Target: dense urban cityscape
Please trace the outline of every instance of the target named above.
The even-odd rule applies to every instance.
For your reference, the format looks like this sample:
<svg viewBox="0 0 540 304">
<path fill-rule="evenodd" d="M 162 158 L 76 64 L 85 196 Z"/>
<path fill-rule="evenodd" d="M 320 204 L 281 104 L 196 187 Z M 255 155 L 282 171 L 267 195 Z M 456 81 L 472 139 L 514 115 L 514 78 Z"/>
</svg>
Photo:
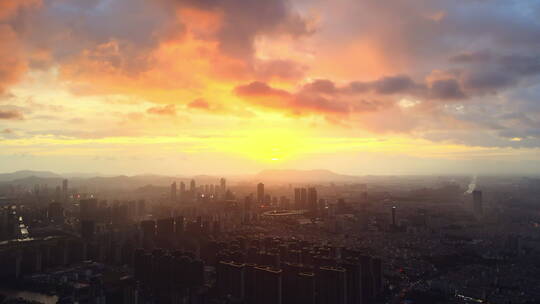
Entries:
<svg viewBox="0 0 540 304">
<path fill-rule="evenodd" d="M 294 171 L 295 179 L 302 175 L 310 178 L 310 184 L 291 180 L 291 171 L 266 172 L 232 181 L 222 177 L 201 176 L 192 178 L 156 176 L 74 178 L 66 179 L 53 173 L 25 171 L 0 176 L 0 230 L 1 294 L 5 303 L 341 303 L 540 303 L 540 210 L 537 199 L 540 189 L 540 178 L 509 176 L 442 176 L 364 177 L 342 176 L 325 171 Z M 266 174 L 274 176 L 282 174 L 284 182 L 263 182 Z"/>
</svg>

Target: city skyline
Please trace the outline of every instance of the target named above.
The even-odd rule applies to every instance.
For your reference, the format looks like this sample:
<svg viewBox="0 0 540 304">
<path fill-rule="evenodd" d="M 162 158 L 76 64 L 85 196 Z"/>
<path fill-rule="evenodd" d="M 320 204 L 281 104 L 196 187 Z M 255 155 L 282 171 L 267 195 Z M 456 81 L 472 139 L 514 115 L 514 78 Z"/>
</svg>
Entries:
<svg viewBox="0 0 540 304">
<path fill-rule="evenodd" d="M 535 174 L 540 166 L 539 57 L 539 4 L 534 1 L 397 1 L 391 4 L 374 1 L 333 1 L 279 0 L 248 2 L 233 0 L 210 1 L 80 0 L 25 0 L 0 2 L 0 135 L 2 172 L 27 169 L 112 174 L 202 174 L 245 174 L 267 169 L 326 169 L 346 174 Z"/>
</svg>

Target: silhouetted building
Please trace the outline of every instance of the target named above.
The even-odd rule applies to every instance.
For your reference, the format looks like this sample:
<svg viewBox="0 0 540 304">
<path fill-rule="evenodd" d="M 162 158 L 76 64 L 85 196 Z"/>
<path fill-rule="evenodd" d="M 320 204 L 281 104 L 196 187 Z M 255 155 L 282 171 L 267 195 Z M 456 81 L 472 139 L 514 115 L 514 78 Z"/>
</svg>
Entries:
<svg viewBox="0 0 540 304">
<path fill-rule="evenodd" d="M 359 256 L 358 259 L 361 268 L 361 291 L 362 303 L 371 303 L 374 297 L 374 277 L 372 271 L 372 264 L 371 257 L 367 256 Z"/>
<path fill-rule="evenodd" d="M 317 213 L 318 208 L 317 207 L 317 192 L 315 188 L 310 188 L 308 189 L 307 198 L 308 206 L 307 206 L 310 212 L 314 215 L 318 214 Z"/>
<path fill-rule="evenodd" d="M 299 304 L 316 304 L 316 282 L 315 275 L 310 272 L 303 272 L 298 274 L 298 295 L 297 299 Z"/>
<path fill-rule="evenodd" d="M 295 206 L 294 208 L 300 209 L 301 207 L 301 189 L 299 188 L 295 188 L 294 191 L 294 202 Z"/>
<path fill-rule="evenodd" d="M 156 225 L 154 220 L 147 220 L 141 222 L 140 225 L 143 239 L 149 240 L 153 240 L 155 238 L 156 232 Z"/>
<path fill-rule="evenodd" d="M 240 263 L 230 262 L 226 262 L 222 261 L 217 264 L 216 270 L 216 284 L 218 292 L 221 296 L 230 296 L 237 300 L 243 300 L 245 295 L 245 265 Z"/>
<path fill-rule="evenodd" d="M 59 202 L 53 202 L 49 204 L 47 211 L 47 215 L 49 220 L 55 223 L 59 224 L 64 222 L 64 208 L 63 208 L 61 203 Z"/>
<path fill-rule="evenodd" d="M 373 282 L 374 291 L 373 292 L 375 296 L 378 296 L 381 292 L 383 287 L 382 272 L 382 262 L 380 258 L 372 258 L 372 264 L 371 262 Z"/>
<path fill-rule="evenodd" d="M 174 218 L 164 218 L 166 219 L 161 219 L 157 220 L 156 230 L 156 234 L 158 238 L 163 239 L 171 239 L 174 235 Z"/>
<path fill-rule="evenodd" d="M 257 186 L 257 202 L 260 204 L 264 203 L 264 199 L 265 193 L 264 185 L 263 183 L 259 183 Z"/>
<path fill-rule="evenodd" d="M 86 240 L 90 240 L 93 239 L 95 235 L 96 225 L 95 221 L 91 220 L 82 220 L 81 223 L 81 237 Z"/>
<path fill-rule="evenodd" d="M 66 179 L 65 178 L 62 182 L 62 188 L 63 202 L 65 203 L 67 202 L 69 197 L 68 190 L 68 180 Z"/>
<path fill-rule="evenodd" d="M 221 194 L 225 194 L 227 189 L 226 186 L 226 180 L 225 178 L 221 178 L 220 181 L 220 192 Z"/>
<path fill-rule="evenodd" d="M 83 199 L 85 200 L 80 200 L 79 204 L 80 206 L 80 219 L 83 220 L 96 220 L 96 219 L 98 215 L 98 201 L 95 199 Z"/>
<path fill-rule="evenodd" d="M 362 290 L 361 271 L 361 267 L 358 261 L 351 260 L 347 260 L 341 265 L 346 271 L 347 296 L 347 304 L 354 304 L 363 303 L 361 295 Z"/>
<path fill-rule="evenodd" d="M 171 201 L 175 202 L 177 199 L 177 186 L 176 182 L 173 182 L 171 185 L 170 193 L 170 197 Z"/>
<path fill-rule="evenodd" d="M 338 267 L 332 267 L 324 266 L 320 267 L 316 274 L 317 290 L 317 303 L 322 304 L 346 304 L 347 287 L 346 280 L 346 273 L 345 269 Z"/>
<path fill-rule="evenodd" d="M 305 188 L 301 188 L 300 193 L 300 206 L 303 210 L 304 209 L 308 206 L 306 206 L 307 202 L 307 189 Z"/>
<path fill-rule="evenodd" d="M 264 304 L 282 304 L 282 270 L 268 267 L 255 267 L 255 290 L 257 297 L 257 303 Z"/>
<path fill-rule="evenodd" d="M 180 200 L 181 199 L 185 199 L 186 187 L 184 182 L 180 182 L 179 189 Z"/>
<path fill-rule="evenodd" d="M 397 228 L 396 217 L 396 208 L 397 210 L 396 206 L 392 206 L 391 210 L 392 224 L 392 229 L 396 229 Z"/>
<path fill-rule="evenodd" d="M 194 195 L 196 192 L 196 184 L 195 180 L 192 179 L 190 182 L 190 192 Z"/>
</svg>

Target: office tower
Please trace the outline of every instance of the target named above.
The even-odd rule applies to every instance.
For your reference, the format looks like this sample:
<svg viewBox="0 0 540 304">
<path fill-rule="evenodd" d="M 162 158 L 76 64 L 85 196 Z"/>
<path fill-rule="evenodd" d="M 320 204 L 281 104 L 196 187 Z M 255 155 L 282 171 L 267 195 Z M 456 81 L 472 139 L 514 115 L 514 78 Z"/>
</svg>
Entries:
<svg viewBox="0 0 540 304">
<path fill-rule="evenodd" d="M 195 195 L 196 191 L 196 185 L 195 180 L 192 179 L 190 182 L 190 192 L 193 194 L 191 195 Z"/>
<path fill-rule="evenodd" d="M 155 222 L 154 220 L 145 220 L 147 221 L 142 221 L 140 224 L 141 231 L 143 236 L 143 239 L 152 240 L 155 238 L 156 231 Z"/>
<path fill-rule="evenodd" d="M 263 183 L 259 183 L 257 186 L 257 202 L 260 204 L 264 203 L 264 197 L 265 193 L 264 189 L 264 185 Z"/>
<path fill-rule="evenodd" d="M 299 209 L 300 209 L 301 191 L 301 189 L 299 188 L 294 188 L 294 208 Z"/>
<path fill-rule="evenodd" d="M 168 239 L 173 237 L 174 233 L 174 218 L 165 218 L 163 219 L 158 219 L 157 221 L 156 230 L 156 234 L 158 238 L 163 239 Z"/>
<path fill-rule="evenodd" d="M 68 180 L 66 179 L 64 179 L 62 183 L 62 189 L 63 201 L 65 204 L 68 200 Z"/>
<path fill-rule="evenodd" d="M 308 207 L 309 211 L 314 215 L 318 214 L 317 213 L 317 192 L 315 188 L 309 188 L 307 193 L 307 197 Z"/>
<path fill-rule="evenodd" d="M 255 291 L 258 300 L 257 303 L 262 304 L 282 304 L 282 270 L 268 267 L 254 267 L 255 271 Z"/>
<path fill-rule="evenodd" d="M 234 300 L 240 301 L 244 299 L 245 293 L 245 264 L 240 263 L 220 261 L 216 268 L 216 282 L 218 293 L 222 296 L 231 296 Z"/>
<path fill-rule="evenodd" d="M 362 288 L 361 281 L 361 267 L 359 263 L 353 259 L 349 259 L 344 262 L 341 266 L 346 270 L 347 292 L 347 304 L 353 304 L 362 303 L 361 292 Z"/>
<path fill-rule="evenodd" d="M 307 206 L 306 207 L 307 201 L 307 189 L 305 188 L 301 188 L 300 193 L 300 203 L 301 209 L 305 209 Z"/>
<path fill-rule="evenodd" d="M 375 296 L 377 296 L 381 293 L 383 285 L 382 276 L 382 260 L 379 258 L 372 258 L 372 264 L 371 262 L 373 280 L 374 284 L 373 283 L 374 290 L 373 292 Z"/>
<path fill-rule="evenodd" d="M 392 220 L 392 228 L 395 229 L 397 227 L 396 222 L 396 206 L 392 206 L 391 210 Z"/>
<path fill-rule="evenodd" d="M 475 189 L 472 193 L 473 197 L 473 207 L 474 213 L 478 216 L 482 215 L 483 213 L 483 206 L 482 191 L 476 190 Z"/>
<path fill-rule="evenodd" d="M 60 202 L 51 202 L 48 207 L 47 214 L 49 220 L 56 223 L 63 223 L 64 221 L 64 210 Z"/>
<path fill-rule="evenodd" d="M 322 198 L 318 200 L 318 206 L 317 204 L 318 212 L 319 212 L 318 215 L 322 217 L 324 217 L 328 216 L 327 201 L 326 199 L 322 199 Z"/>
<path fill-rule="evenodd" d="M 316 304 L 316 283 L 315 274 L 311 272 L 302 272 L 297 275 L 298 279 L 297 290 L 297 294 L 296 299 L 298 304 Z"/>
<path fill-rule="evenodd" d="M 92 240 L 95 234 L 95 221 L 91 220 L 82 220 L 81 223 L 81 237 L 85 240 Z"/>
<path fill-rule="evenodd" d="M 374 278 L 372 270 L 373 269 L 372 264 L 371 257 L 361 255 L 357 257 L 360 264 L 361 274 L 361 293 L 362 303 L 371 303 L 374 297 L 373 290 L 374 292 Z"/>
<path fill-rule="evenodd" d="M 180 199 L 185 199 L 185 197 L 186 187 L 184 182 L 180 182 L 179 189 Z"/>
<path fill-rule="evenodd" d="M 177 199 L 177 186 L 176 182 L 173 182 L 171 185 L 170 193 L 170 197 L 171 201 L 175 202 Z"/>
<path fill-rule="evenodd" d="M 310 299 L 314 300 L 315 293 L 314 276 L 312 273 L 309 280 L 309 274 L 304 273 L 307 268 L 303 265 L 292 263 L 283 263 L 281 267 L 282 269 L 282 303 L 285 304 L 314 303 L 306 299 Z M 310 287 L 310 282 L 314 284 Z M 308 280 L 306 280 L 306 275 L 308 276 Z"/>
<path fill-rule="evenodd" d="M 80 200 L 79 204 L 80 206 L 80 219 L 83 220 L 96 220 L 96 219 L 98 215 L 98 201 L 95 199 L 83 199 L 85 200 Z"/>
<path fill-rule="evenodd" d="M 226 191 L 226 180 L 225 178 L 221 178 L 220 181 L 220 191 L 221 193 L 225 193 Z"/>
<path fill-rule="evenodd" d="M 346 291 L 346 270 L 340 267 L 334 267 L 324 266 L 319 268 L 316 275 L 317 277 L 317 302 L 321 304 L 346 304 Z"/>
<path fill-rule="evenodd" d="M 257 293 L 256 286 L 256 274 L 257 272 L 255 268 L 257 264 L 251 264 L 247 263 L 245 269 L 245 302 L 248 303 L 258 303 L 259 297 L 261 296 Z"/>
</svg>

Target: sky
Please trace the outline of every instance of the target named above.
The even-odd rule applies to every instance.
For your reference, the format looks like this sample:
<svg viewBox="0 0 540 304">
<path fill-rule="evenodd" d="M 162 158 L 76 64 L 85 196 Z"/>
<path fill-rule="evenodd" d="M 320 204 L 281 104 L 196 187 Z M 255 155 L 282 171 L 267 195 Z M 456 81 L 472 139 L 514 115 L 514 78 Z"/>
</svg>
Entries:
<svg viewBox="0 0 540 304">
<path fill-rule="evenodd" d="M 113 174 L 244 174 L 266 169 L 327 169 L 346 174 L 539 174 L 540 163 L 540 1 L 534 0 L 219 0 L 0 0 L 0 172 L 26 169 Z"/>
</svg>

